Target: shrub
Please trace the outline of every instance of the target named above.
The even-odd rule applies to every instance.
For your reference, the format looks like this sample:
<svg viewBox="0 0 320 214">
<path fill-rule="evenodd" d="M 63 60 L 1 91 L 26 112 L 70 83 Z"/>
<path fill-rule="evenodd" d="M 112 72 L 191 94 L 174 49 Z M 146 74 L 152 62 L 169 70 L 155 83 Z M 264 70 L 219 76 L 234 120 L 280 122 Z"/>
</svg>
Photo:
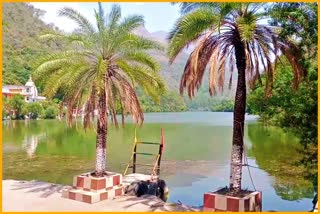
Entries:
<svg viewBox="0 0 320 214">
<path fill-rule="evenodd" d="M 57 110 L 54 106 L 49 106 L 45 111 L 44 118 L 47 119 L 55 119 L 57 115 L 58 111 Z"/>
</svg>

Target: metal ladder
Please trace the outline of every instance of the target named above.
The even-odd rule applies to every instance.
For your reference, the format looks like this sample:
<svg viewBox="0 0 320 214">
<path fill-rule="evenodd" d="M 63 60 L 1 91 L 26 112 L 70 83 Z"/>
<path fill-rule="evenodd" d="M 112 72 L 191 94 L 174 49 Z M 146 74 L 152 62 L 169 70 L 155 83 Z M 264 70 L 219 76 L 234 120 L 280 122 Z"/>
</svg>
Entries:
<svg viewBox="0 0 320 214">
<path fill-rule="evenodd" d="M 159 178 L 160 172 L 160 166 L 161 158 L 163 153 L 164 145 L 164 140 L 163 129 L 161 128 L 160 142 L 150 142 L 138 141 L 136 133 L 136 129 L 135 132 L 134 144 L 131 157 L 129 161 L 125 170 L 124 175 L 126 175 L 128 171 L 129 168 L 132 168 L 132 173 L 136 173 L 136 166 L 147 166 L 152 167 L 151 176 L 152 180 L 155 177 Z M 157 154 L 152 153 L 138 152 L 137 151 L 137 146 L 143 144 L 160 146 Z M 157 157 L 155 159 L 155 163 L 153 164 L 145 164 L 137 163 L 137 155 L 153 156 Z"/>
</svg>

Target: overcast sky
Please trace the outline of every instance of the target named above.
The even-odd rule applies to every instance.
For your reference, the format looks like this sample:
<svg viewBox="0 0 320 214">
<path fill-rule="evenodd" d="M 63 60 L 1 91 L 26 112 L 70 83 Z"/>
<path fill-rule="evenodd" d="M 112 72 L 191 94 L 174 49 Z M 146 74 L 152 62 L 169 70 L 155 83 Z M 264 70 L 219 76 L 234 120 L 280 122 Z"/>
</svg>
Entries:
<svg viewBox="0 0 320 214">
<path fill-rule="evenodd" d="M 132 14 L 137 14 L 145 16 L 145 26 L 149 32 L 162 31 L 170 31 L 175 21 L 179 16 L 179 11 L 177 5 L 172 5 L 169 3 L 162 3 L 143 2 L 139 3 L 118 3 L 122 9 L 122 17 Z M 47 12 L 42 18 L 46 23 L 54 23 L 54 25 L 65 31 L 70 32 L 74 29 L 75 25 L 74 23 L 66 18 L 60 17 L 57 16 L 57 11 L 64 7 L 71 7 L 75 9 L 85 16 L 93 22 L 94 20 L 94 9 L 98 8 L 98 3 L 83 3 L 59 2 L 55 3 L 39 2 L 33 3 L 31 3 L 33 6 Z M 109 12 L 112 4 L 114 4 L 110 2 L 103 2 L 102 4 L 105 12 Z"/>
</svg>

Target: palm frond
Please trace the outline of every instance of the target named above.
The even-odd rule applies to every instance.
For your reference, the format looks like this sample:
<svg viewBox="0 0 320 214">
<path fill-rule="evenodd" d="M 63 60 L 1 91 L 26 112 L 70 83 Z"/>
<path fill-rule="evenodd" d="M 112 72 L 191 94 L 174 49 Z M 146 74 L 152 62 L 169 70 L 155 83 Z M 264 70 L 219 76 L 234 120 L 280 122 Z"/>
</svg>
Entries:
<svg viewBox="0 0 320 214">
<path fill-rule="evenodd" d="M 104 12 L 101 3 L 99 3 L 99 8 L 95 13 L 96 29 L 83 15 L 72 9 L 65 8 L 60 11 L 60 16 L 65 16 L 75 21 L 79 28 L 78 30 L 70 34 L 62 33 L 54 33 L 43 35 L 41 39 L 56 40 L 60 40 L 67 44 L 64 51 L 59 52 L 44 56 L 37 60 L 34 65 L 36 77 L 45 85 L 44 93 L 51 97 L 58 92 L 63 94 L 63 102 L 67 107 L 67 121 L 70 126 L 73 119 L 72 114 L 73 108 L 77 109 L 84 105 L 84 127 L 88 128 L 92 127 L 94 112 L 98 108 L 101 118 L 98 118 L 98 125 L 107 124 L 107 120 L 108 110 L 114 124 L 118 124 L 116 116 L 117 106 L 120 102 L 122 114 L 129 113 L 133 115 L 135 121 L 140 124 L 143 122 L 143 114 L 135 90 L 136 85 L 141 87 L 145 92 L 156 100 L 165 92 L 165 86 L 158 73 L 160 68 L 159 64 L 145 51 L 152 50 L 163 50 L 163 47 L 157 42 L 134 34 L 133 30 L 144 23 L 143 17 L 135 15 L 129 16 L 121 21 L 121 11 L 120 6 L 114 4 L 108 16 Z M 104 102 L 106 105 L 106 109 L 100 109 Z"/>
<path fill-rule="evenodd" d="M 168 51 L 168 55 L 170 59 L 170 63 L 172 63 L 178 54 L 189 44 L 194 41 L 200 37 L 209 30 L 213 30 L 217 27 L 218 23 L 218 18 L 211 10 L 207 9 L 199 9 L 182 17 L 176 22 L 174 27 L 171 31 L 168 38 L 170 40 L 169 45 Z"/>
<path fill-rule="evenodd" d="M 294 87 L 296 87 L 306 73 L 299 63 L 299 52 L 292 44 L 281 41 L 274 28 L 267 25 L 263 25 L 258 23 L 261 18 L 265 18 L 266 14 L 259 9 L 266 4 L 258 3 L 180 3 L 182 16 L 179 18 L 169 36 L 170 44 L 169 42 L 168 55 L 172 64 L 178 54 L 191 43 L 198 41 L 185 66 L 184 70 L 180 83 L 180 92 L 181 94 L 186 90 L 190 98 L 194 97 L 195 92 L 200 86 L 207 64 L 210 64 L 209 73 L 209 94 L 214 95 L 218 89 L 223 90 L 225 78 L 225 71 L 230 70 L 229 88 L 231 88 L 233 75 L 232 74 L 236 67 L 236 58 L 234 49 L 235 45 L 240 43 L 244 44 L 246 81 L 247 80 L 251 88 L 255 87 L 257 81 L 262 84 L 260 72 L 266 72 L 266 95 L 271 96 L 273 81 L 280 50 L 288 59 L 294 70 Z"/>
<path fill-rule="evenodd" d="M 80 28 L 80 30 L 86 33 L 94 33 L 95 31 L 94 27 L 93 26 L 89 21 L 88 19 L 78 12 L 72 8 L 71 8 L 66 7 L 58 11 L 58 15 L 66 17 L 74 21 Z"/>
<path fill-rule="evenodd" d="M 123 58 L 129 61 L 133 61 L 132 62 L 148 66 L 151 69 L 156 72 L 157 72 L 160 70 L 160 66 L 158 62 L 152 57 L 148 54 L 144 52 L 140 51 L 137 51 L 133 52 L 128 52 L 123 55 Z"/>
</svg>

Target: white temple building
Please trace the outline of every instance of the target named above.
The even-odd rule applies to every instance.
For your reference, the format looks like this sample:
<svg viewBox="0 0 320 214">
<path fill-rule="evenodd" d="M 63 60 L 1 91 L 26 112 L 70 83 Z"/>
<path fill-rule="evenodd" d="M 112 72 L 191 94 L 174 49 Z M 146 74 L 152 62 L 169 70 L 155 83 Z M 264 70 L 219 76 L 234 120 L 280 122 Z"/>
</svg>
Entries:
<svg viewBox="0 0 320 214">
<path fill-rule="evenodd" d="M 32 80 L 31 75 L 25 85 L 26 86 L 7 85 L 2 86 L 2 93 L 4 97 L 12 97 L 15 95 L 19 94 L 25 97 L 25 101 L 28 102 L 36 102 L 45 100 L 46 98 L 42 96 L 38 96 L 38 92 L 37 88 L 35 84 Z"/>
</svg>

